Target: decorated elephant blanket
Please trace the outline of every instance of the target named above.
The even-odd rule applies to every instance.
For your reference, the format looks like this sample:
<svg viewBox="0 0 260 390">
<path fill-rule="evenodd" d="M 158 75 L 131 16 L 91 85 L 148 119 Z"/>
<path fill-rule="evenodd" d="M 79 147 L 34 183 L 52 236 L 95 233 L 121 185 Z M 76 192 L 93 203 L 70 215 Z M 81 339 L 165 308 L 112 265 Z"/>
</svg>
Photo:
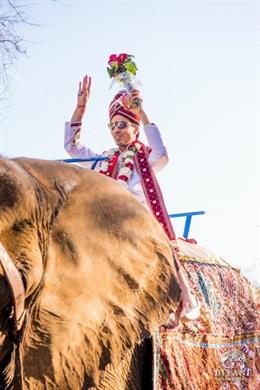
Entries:
<svg viewBox="0 0 260 390">
<path fill-rule="evenodd" d="M 180 241 L 181 257 L 186 273 L 201 303 L 201 316 L 199 320 L 181 324 L 174 318 L 165 325 L 161 327 L 155 339 L 155 352 L 154 386 L 156 390 L 172 390 L 187 389 L 192 390 L 221 389 L 225 390 L 242 389 L 260 389 L 260 344 L 259 321 L 259 308 L 254 289 L 248 280 L 240 274 L 238 270 L 233 268 L 207 250 L 196 245 Z"/>
</svg>

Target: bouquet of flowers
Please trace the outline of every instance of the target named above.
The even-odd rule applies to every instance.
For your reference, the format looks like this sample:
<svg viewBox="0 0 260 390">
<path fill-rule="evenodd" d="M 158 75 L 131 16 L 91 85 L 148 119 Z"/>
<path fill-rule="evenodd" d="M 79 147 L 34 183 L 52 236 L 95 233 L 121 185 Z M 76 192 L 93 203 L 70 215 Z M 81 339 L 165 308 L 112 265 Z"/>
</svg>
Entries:
<svg viewBox="0 0 260 390">
<path fill-rule="evenodd" d="M 107 70 L 109 75 L 113 80 L 111 86 L 116 82 L 121 86 L 123 86 L 129 94 L 136 85 L 140 84 L 136 79 L 136 73 L 138 68 L 133 60 L 134 56 L 126 53 L 122 53 L 118 55 L 113 54 L 109 57 Z"/>
</svg>

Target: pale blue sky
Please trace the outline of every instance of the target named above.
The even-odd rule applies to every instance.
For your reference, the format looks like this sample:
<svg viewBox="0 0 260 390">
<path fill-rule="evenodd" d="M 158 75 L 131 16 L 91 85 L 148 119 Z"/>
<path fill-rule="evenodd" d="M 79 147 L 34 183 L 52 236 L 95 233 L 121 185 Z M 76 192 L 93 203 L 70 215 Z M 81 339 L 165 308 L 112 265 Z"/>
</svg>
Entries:
<svg viewBox="0 0 260 390">
<path fill-rule="evenodd" d="M 93 77 L 92 93 L 84 123 L 82 140 L 98 153 L 113 145 L 107 126 L 107 108 L 114 91 L 109 90 L 110 81 L 106 72 L 106 60 L 111 53 L 127 52 L 135 55 L 146 110 L 152 120 L 159 126 L 170 156 L 170 163 L 158 176 L 170 213 L 205 209 L 207 215 L 193 218 L 190 236 L 196 238 L 201 245 L 208 247 L 233 264 L 245 270 L 252 268 L 251 274 L 256 280 L 259 263 L 259 229 L 259 208 L 257 202 L 259 195 L 259 147 L 259 118 L 258 114 L 259 98 L 259 58 L 257 54 L 257 44 L 259 49 L 259 5 L 256 1 L 130 1 L 73 1 L 65 0 L 57 4 L 42 0 L 30 8 L 29 12 L 35 23 L 42 23 L 42 27 L 25 27 L 20 31 L 28 41 L 28 58 L 20 58 L 14 67 L 8 105 L 0 107 L 2 120 L 0 124 L 0 152 L 8 156 L 30 156 L 47 159 L 68 158 L 63 146 L 63 122 L 70 119 L 75 104 L 78 81 L 87 73 Z M 177 221 L 176 228 L 178 235 L 182 233 L 181 223 Z"/>
</svg>

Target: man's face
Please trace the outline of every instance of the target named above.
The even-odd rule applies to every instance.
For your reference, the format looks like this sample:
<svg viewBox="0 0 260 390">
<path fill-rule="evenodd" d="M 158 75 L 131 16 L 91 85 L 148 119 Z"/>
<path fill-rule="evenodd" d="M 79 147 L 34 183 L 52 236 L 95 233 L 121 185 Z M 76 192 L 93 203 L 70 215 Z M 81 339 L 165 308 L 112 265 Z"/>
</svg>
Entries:
<svg viewBox="0 0 260 390">
<path fill-rule="evenodd" d="M 112 119 L 110 123 L 111 133 L 114 140 L 118 147 L 124 149 L 127 145 L 136 140 L 136 137 L 139 131 L 138 126 L 135 125 L 130 121 L 123 116 L 121 115 L 115 115 Z"/>
</svg>

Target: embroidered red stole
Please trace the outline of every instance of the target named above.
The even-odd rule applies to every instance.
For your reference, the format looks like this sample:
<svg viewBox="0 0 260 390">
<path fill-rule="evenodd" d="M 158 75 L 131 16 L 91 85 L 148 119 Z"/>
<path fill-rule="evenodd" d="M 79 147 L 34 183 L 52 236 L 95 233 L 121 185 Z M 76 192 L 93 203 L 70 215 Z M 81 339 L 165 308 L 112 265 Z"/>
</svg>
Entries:
<svg viewBox="0 0 260 390">
<path fill-rule="evenodd" d="M 154 173 L 152 168 L 148 160 L 149 154 L 148 148 L 142 143 L 140 150 L 135 154 L 134 159 L 135 166 L 141 181 L 141 183 L 145 196 L 148 205 L 153 214 L 158 221 L 162 226 L 170 241 L 176 241 L 176 236 L 173 229 L 165 204 L 161 190 Z"/>
<path fill-rule="evenodd" d="M 178 251 L 176 240 L 176 236 L 173 229 L 165 204 L 160 188 L 152 168 L 148 160 L 150 148 L 146 146 L 142 143 L 138 141 L 134 141 L 129 147 L 130 148 L 138 143 L 139 149 L 134 156 L 134 164 L 140 178 L 140 180 L 144 193 L 147 203 L 154 216 L 162 226 L 170 241 L 174 241 L 174 249 Z M 119 152 L 117 152 L 110 158 L 108 168 L 106 172 L 101 171 L 99 172 L 115 179 L 117 178 L 118 172 L 118 166 Z"/>
</svg>

